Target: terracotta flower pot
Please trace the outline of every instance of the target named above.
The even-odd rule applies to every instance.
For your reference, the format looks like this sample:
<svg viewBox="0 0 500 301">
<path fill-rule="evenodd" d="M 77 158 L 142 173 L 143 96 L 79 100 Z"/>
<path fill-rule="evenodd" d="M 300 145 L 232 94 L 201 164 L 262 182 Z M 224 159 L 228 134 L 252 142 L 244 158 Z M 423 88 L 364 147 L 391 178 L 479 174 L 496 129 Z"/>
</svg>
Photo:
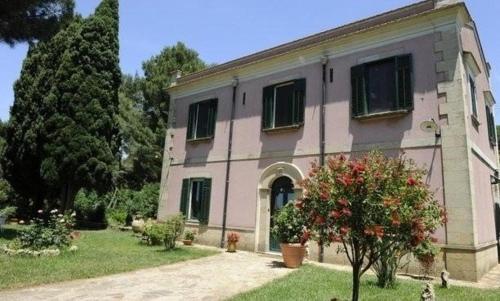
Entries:
<svg viewBox="0 0 500 301">
<path fill-rule="evenodd" d="M 192 240 L 183 240 L 183 244 L 186 245 L 192 245 Z"/>
<path fill-rule="evenodd" d="M 228 242 L 227 251 L 228 252 L 236 252 L 236 242 Z"/>
<path fill-rule="evenodd" d="M 300 266 L 302 264 L 305 254 L 306 247 L 300 244 L 298 244 L 280 243 L 282 255 L 284 262 L 285 266 L 289 268 L 296 268 Z"/>
</svg>

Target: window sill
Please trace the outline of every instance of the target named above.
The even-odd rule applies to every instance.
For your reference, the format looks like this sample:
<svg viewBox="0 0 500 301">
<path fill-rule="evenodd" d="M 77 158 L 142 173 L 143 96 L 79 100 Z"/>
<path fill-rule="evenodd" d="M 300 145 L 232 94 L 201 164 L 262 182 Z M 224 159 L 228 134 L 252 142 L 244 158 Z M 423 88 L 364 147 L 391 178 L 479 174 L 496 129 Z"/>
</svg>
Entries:
<svg viewBox="0 0 500 301">
<path fill-rule="evenodd" d="M 210 142 L 214 137 L 215 136 L 211 136 L 207 137 L 191 139 L 187 139 L 186 142 L 195 144 L 198 143 Z"/>
<path fill-rule="evenodd" d="M 263 132 L 271 134 L 276 133 L 287 132 L 291 131 L 295 131 L 299 129 L 299 128 L 303 126 L 303 123 L 299 123 L 299 124 L 284 126 L 279 127 L 262 129 Z"/>
<path fill-rule="evenodd" d="M 352 118 L 360 121 L 369 120 L 373 120 L 390 118 L 394 118 L 403 116 L 407 114 L 412 110 L 409 109 L 406 109 L 402 110 L 397 110 L 384 112 L 367 114 L 358 116 L 355 116 Z"/>
<path fill-rule="evenodd" d="M 473 114 L 471 114 L 471 119 L 473 124 L 477 129 L 481 123 L 479 121 L 477 116 Z"/>
<path fill-rule="evenodd" d="M 187 220 L 186 220 L 185 224 L 187 225 L 191 225 L 196 226 L 200 225 L 200 224 L 199 220 L 189 219 Z"/>
</svg>

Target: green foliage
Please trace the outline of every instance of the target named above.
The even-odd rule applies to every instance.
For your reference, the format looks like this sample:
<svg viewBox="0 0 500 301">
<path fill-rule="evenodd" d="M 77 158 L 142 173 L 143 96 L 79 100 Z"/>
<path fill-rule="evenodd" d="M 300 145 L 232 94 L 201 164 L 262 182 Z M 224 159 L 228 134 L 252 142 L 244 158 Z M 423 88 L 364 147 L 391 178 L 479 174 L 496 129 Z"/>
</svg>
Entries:
<svg viewBox="0 0 500 301">
<path fill-rule="evenodd" d="M 173 216 L 166 220 L 164 224 L 165 229 L 164 232 L 164 240 L 163 240 L 166 250 L 171 250 L 175 248 L 175 244 L 176 240 L 180 237 L 184 229 L 185 219 L 183 215 L 179 214 L 174 216 Z"/>
<path fill-rule="evenodd" d="M 6 178 L 20 195 L 30 203 L 32 212 L 44 206 L 44 200 L 48 200 L 48 207 L 60 206 L 64 211 L 72 208 L 75 195 L 82 188 L 90 188 L 102 192 L 113 186 L 114 173 L 117 166 L 116 156 L 118 149 L 118 129 L 115 117 L 118 110 L 118 90 L 121 78 L 118 62 L 118 0 L 103 0 L 93 15 L 85 19 L 75 18 L 68 27 L 61 31 L 49 40 L 32 45 L 24 62 L 21 76 L 15 85 L 15 99 L 6 135 L 7 147 L 2 163 Z"/>
<path fill-rule="evenodd" d="M 93 191 L 88 191 L 83 189 L 77 194 L 75 202 L 76 224 L 77 228 L 96 229 L 103 229 L 107 227 L 106 210 L 106 203 L 104 202 L 104 198 L 100 197 L 97 193 Z"/>
<path fill-rule="evenodd" d="M 8 206 L 1 209 L 0 210 L 0 217 L 8 218 L 14 216 L 14 215 L 16 212 L 17 208 L 13 206 Z"/>
<path fill-rule="evenodd" d="M 43 219 L 43 211 L 39 210 L 39 216 L 32 221 L 32 225 L 20 231 L 18 238 L 19 240 L 19 244 L 23 249 L 40 250 L 50 248 L 63 248 L 69 246 L 71 242 L 70 234 L 74 225 L 73 216 L 68 214 L 58 214 L 58 210 L 53 210 L 49 213 L 48 220 Z"/>
<path fill-rule="evenodd" d="M 194 232 L 190 230 L 186 230 L 184 234 L 184 239 L 187 240 L 192 240 L 190 241 L 194 240 L 195 236 L 195 233 Z"/>
<path fill-rule="evenodd" d="M 285 243 L 303 243 L 307 242 L 302 239 L 305 230 L 304 226 L 306 222 L 305 218 L 300 210 L 296 208 L 292 201 L 281 208 L 273 217 L 274 226 L 271 231 L 273 236 L 277 237 L 280 242 Z"/>
<path fill-rule="evenodd" d="M 429 188 L 424 182 L 425 170 L 419 169 L 413 161 L 402 158 L 389 158 L 378 152 L 371 152 L 361 158 L 348 160 L 343 155 L 328 159 L 328 166 L 321 167 L 313 164 L 308 178 L 303 181 L 302 185 L 305 190 L 304 199 L 297 201 L 297 207 L 308 217 L 306 225 L 320 245 L 329 245 L 335 242 L 341 242 L 345 253 L 353 268 L 353 300 L 359 299 L 359 279 L 375 262 L 381 259 L 381 255 L 389 253 L 392 258 L 413 250 L 422 243 L 431 239 L 432 233 L 446 221 L 445 213 L 434 198 Z"/>
<path fill-rule="evenodd" d="M 119 189 L 113 194 L 108 194 L 109 198 L 113 198 L 115 200 L 112 200 L 114 204 L 113 208 L 125 211 L 130 216 L 140 215 L 146 218 L 155 218 L 157 214 L 159 193 L 159 184 L 155 183 L 156 184 L 147 184 L 143 186 L 141 190 L 123 189 Z"/>
<path fill-rule="evenodd" d="M 37 40 L 46 40 L 58 31 L 60 27 L 65 25 L 73 16 L 74 0 L 25 0 L 21 1 L 13 0 L 2 1 L 2 8 L 0 11 L 0 42 L 4 42 L 12 46 L 16 43 Z"/>
<path fill-rule="evenodd" d="M 112 226 L 122 226 L 127 224 L 127 217 L 128 215 L 126 210 L 122 209 L 110 209 L 106 211 L 106 214 L 108 223 Z"/>
<path fill-rule="evenodd" d="M 162 223 L 155 222 L 151 221 L 147 221 L 145 225 L 143 234 L 143 238 L 148 244 L 149 245 L 161 245 L 163 242 L 165 235 L 166 228 L 164 224 Z"/>
</svg>

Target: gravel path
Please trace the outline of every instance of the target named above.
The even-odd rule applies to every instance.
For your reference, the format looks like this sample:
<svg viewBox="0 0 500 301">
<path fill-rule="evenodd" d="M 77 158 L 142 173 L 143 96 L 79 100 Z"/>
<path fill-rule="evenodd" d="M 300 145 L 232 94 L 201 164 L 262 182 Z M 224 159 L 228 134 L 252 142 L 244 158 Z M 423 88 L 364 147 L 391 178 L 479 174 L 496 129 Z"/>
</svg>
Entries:
<svg viewBox="0 0 500 301">
<path fill-rule="evenodd" d="M 189 261 L 131 272 L 90 279 L 71 281 L 15 290 L 0 291 L 0 300 L 11 301 L 58 300 L 97 300 L 101 301 L 112 300 L 222 300 L 237 294 L 260 286 L 274 279 L 284 276 L 293 270 L 283 268 L 276 259 L 248 252 L 240 251 L 236 253 L 222 253 L 217 255 Z"/>
</svg>

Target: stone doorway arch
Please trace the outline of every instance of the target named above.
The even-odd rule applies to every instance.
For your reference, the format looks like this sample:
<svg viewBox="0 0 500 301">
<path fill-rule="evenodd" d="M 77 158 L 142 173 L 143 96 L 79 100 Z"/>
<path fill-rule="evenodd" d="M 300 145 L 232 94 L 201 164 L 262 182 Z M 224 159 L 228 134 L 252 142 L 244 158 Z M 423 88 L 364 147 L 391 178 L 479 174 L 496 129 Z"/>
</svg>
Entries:
<svg viewBox="0 0 500 301">
<path fill-rule="evenodd" d="M 279 178 L 285 176 L 291 179 L 294 186 L 293 190 L 296 198 L 302 197 L 302 188 L 299 187 L 299 182 L 304 179 L 304 176 L 300 169 L 295 165 L 287 162 L 277 162 L 269 166 L 262 171 L 257 188 L 257 205 L 256 216 L 255 239 L 255 252 L 269 252 L 270 213 L 271 193 L 271 188 L 274 181 Z"/>
</svg>

